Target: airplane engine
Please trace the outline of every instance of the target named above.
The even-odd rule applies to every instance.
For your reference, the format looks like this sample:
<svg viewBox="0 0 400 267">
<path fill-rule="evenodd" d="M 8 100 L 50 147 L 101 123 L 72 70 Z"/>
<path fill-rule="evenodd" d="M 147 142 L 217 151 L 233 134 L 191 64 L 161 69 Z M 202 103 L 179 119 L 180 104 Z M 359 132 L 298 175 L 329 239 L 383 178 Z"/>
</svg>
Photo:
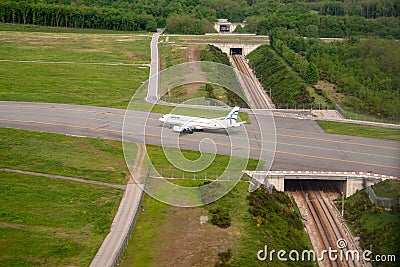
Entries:
<svg viewBox="0 0 400 267">
<path fill-rule="evenodd" d="M 179 133 L 184 131 L 183 127 L 178 126 L 174 126 L 173 129 L 174 132 L 179 132 Z"/>
</svg>

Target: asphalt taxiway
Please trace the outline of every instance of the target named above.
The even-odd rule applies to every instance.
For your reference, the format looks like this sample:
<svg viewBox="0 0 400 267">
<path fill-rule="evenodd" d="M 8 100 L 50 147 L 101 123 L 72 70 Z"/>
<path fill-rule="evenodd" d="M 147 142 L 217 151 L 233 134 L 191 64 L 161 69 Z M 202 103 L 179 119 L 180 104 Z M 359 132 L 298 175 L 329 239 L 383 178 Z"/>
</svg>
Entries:
<svg viewBox="0 0 400 267">
<path fill-rule="evenodd" d="M 129 111 L 129 119 L 124 123 L 125 110 L 99 107 L 61 104 L 14 102 L 0 102 L 0 127 L 15 128 L 116 140 L 121 140 L 123 127 L 125 141 L 140 142 L 151 144 L 178 147 L 183 149 L 198 150 L 236 156 L 256 158 L 272 162 L 271 170 L 366 171 L 396 176 L 400 176 L 400 142 L 367 138 L 327 134 L 314 121 L 275 117 L 274 121 L 276 129 L 269 123 L 259 128 L 254 116 L 249 116 L 251 123 L 239 128 L 230 129 L 228 135 L 224 130 L 196 132 L 192 134 L 179 134 L 164 126 L 158 121 L 160 114 L 149 113 L 137 111 Z M 257 120 L 263 120 L 262 116 Z"/>
</svg>

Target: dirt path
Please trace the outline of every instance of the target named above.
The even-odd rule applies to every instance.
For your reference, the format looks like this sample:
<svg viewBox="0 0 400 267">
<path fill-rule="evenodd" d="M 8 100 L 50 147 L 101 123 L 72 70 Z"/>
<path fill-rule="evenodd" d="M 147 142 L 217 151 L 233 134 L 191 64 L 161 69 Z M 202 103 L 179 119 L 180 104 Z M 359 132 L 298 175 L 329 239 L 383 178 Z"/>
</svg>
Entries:
<svg viewBox="0 0 400 267">
<path fill-rule="evenodd" d="M 146 155 L 146 149 L 144 144 L 141 144 L 137 143 L 137 150 L 135 159 L 134 164 L 132 167 L 133 177 L 129 175 L 128 184 L 134 183 L 138 183 L 136 182 L 139 181 L 142 174 L 142 167 L 145 155 Z M 132 178 L 135 177 L 136 177 L 136 179 Z"/>
<path fill-rule="evenodd" d="M 80 178 L 71 177 L 58 175 L 47 174 L 28 171 L 18 170 L 5 168 L 1 168 L 0 171 L 10 172 L 15 173 L 25 174 L 27 175 L 38 176 L 55 179 L 61 179 L 66 180 L 83 183 L 96 185 L 114 188 L 125 190 L 126 186 L 125 185 L 121 185 L 113 184 L 102 182 L 92 180 L 88 180 Z"/>
</svg>

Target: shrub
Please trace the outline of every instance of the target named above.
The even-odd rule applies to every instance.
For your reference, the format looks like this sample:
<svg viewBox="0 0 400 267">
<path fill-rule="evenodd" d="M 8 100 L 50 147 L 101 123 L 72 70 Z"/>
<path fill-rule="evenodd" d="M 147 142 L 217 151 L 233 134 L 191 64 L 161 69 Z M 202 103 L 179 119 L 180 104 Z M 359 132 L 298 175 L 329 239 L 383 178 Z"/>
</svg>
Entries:
<svg viewBox="0 0 400 267">
<path fill-rule="evenodd" d="M 232 259 L 231 261 L 233 255 L 231 249 L 229 249 L 225 252 L 222 252 L 218 253 L 218 262 L 213 266 L 218 267 L 229 267 L 233 266 L 232 261 Z"/>
<path fill-rule="evenodd" d="M 221 228 L 226 228 L 230 226 L 231 224 L 231 218 L 229 213 L 230 212 L 223 208 L 219 206 L 215 208 L 211 208 L 209 211 L 211 214 L 211 223 Z"/>
</svg>

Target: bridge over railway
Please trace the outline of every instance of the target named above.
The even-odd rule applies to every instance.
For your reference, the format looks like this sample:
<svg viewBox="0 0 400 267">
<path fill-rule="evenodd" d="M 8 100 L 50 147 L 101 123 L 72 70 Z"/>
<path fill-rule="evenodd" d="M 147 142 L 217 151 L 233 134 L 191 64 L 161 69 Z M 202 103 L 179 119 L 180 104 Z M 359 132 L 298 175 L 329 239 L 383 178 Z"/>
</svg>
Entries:
<svg viewBox="0 0 400 267">
<path fill-rule="evenodd" d="M 366 172 L 346 172 L 314 171 L 243 171 L 257 182 L 261 184 L 274 186 L 277 191 L 285 191 L 286 187 L 290 187 L 291 182 L 302 180 L 318 180 L 318 181 L 331 183 L 334 188 L 339 192 L 344 192 L 345 197 L 349 197 L 358 191 L 363 189 L 367 186 L 370 186 L 386 179 L 398 179 L 397 177 Z"/>
<path fill-rule="evenodd" d="M 245 56 L 254 50 L 258 47 L 265 44 L 269 44 L 269 39 L 267 42 L 261 43 L 225 43 L 209 42 L 209 44 L 215 46 L 219 48 L 225 53 L 228 55 L 241 55 Z"/>
</svg>

